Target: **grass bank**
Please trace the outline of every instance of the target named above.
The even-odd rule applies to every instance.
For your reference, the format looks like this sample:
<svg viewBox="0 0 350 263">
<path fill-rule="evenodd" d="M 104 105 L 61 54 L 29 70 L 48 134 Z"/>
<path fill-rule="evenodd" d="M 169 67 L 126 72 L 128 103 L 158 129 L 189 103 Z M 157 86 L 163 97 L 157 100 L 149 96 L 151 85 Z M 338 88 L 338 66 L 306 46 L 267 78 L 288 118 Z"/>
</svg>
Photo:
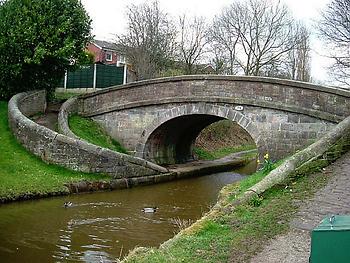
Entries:
<svg viewBox="0 0 350 263">
<path fill-rule="evenodd" d="M 226 149 L 235 148 L 242 145 L 254 145 L 255 143 L 249 134 L 241 127 L 236 123 L 229 120 L 221 120 L 210 125 L 204 128 L 200 133 L 196 139 L 195 147 L 200 148 L 206 151 L 211 152 L 220 151 L 220 149 Z"/>
<path fill-rule="evenodd" d="M 348 141 L 339 143 L 324 155 L 322 159 L 314 160 L 306 164 L 281 184 L 274 187 L 260 196 L 253 198 L 249 204 L 239 205 L 233 212 L 227 211 L 221 211 L 211 218 L 205 217 L 193 227 L 188 230 L 184 230 L 182 234 L 167 242 L 160 248 L 140 248 L 133 251 L 124 262 L 248 262 L 253 255 L 263 248 L 267 241 L 277 235 L 285 233 L 289 230 L 289 223 L 298 208 L 299 200 L 304 200 L 311 197 L 315 192 L 325 186 L 331 176 L 321 169 L 337 158 L 345 151 L 349 149 Z M 266 175 L 260 171 L 235 185 L 226 186 L 220 193 L 220 201 L 223 205 L 231 203 L 242 193 L 251 186 L 262 179 Z"/>
<path fill-rule="evenodd" d="M 88 118 L 85 118 L 77 115 L 73 115 L 69 117 L 69 126 L 73 133 L 79 137 L 93 144 L 119 152 L 123 153 L 127 153 L 127 150 L 117 141 L 112 138 L 108 135 L 106 133 L 99 125 L 99 124 Z"/>
<path fill-rule="evenodd" d="M 11 132 L 8 126 L 7 109 L 7 102 L 0 101 L 0 202 L 22 199 L 38 196 L 43 196 L 68 193 L 68 189 L 64 185 L 68 183 L 84 180 L 92 181 L 105 180 L 110 180 L 110 177 L 106 175 L 88 174 L 80 172 L 75 172 L 56 165 L 46 164 L 40 159 L 25 150 L 23 146 L 19 144 Z"/>
<path fill-rule="evenodd" d="M 117 141 L 112 138 L 95 122 L 88 118 L 85 118 L 78 115 L 74 115 L 69 117 L 69 124 L 70 128 L 73 132 L 75 134 L 81 138 L 93 144 L 119 152 L 123 153 L 127 153 L 127 150 Z M 54 100 L 62 102 L 72 97 L 74 97 L 84 93 L 60 92 L 55 92 Z"/>
<path fill-rule="evenodd" d="M 202 130 L 196 139 L 194 150 L 196 157 L 200 160 L 212 160 L 219 159 L 228 155 L 238 152 L 255 149 L 256 147 L 254 142 L 250 135 L 241 127 L 236 123 L 229 120 L 224 120 L 213 123 Z"/>
<path fill-rule="evenodd" d="M 195 147 L 194 150 L 195 155 L 201 160 L 213 160 L 222 158 L 230 154 L 231 154 L 243 151 L 251 150 L 256 148 L 256 146 L 251 144 L 247 144 L 249 145 L 244 145 L 233 147 L 225 147 L 217 149 L 210 151 L 200 147 Z"/>
</svg>

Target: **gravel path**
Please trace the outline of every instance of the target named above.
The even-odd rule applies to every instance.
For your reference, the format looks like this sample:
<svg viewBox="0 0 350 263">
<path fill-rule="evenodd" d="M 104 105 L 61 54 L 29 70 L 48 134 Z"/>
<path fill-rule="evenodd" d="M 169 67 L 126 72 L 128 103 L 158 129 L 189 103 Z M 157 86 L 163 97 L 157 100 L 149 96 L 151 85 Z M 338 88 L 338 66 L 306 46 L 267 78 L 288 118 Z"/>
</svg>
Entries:
<svg viewBox="0 0 350 263">
<path fill-rule="evenodd" d="M 319 224 L 324 217 L 334 214 L 350 214 L 350 151 L 330 166 L 323 172 L 332 174 L 332 177 L 326 187 L 316 192 L 313 198 L 304 202 L 301 206 L 295 217 L 290 224 L 291 228 L 287 234 L 278 236 L 265 246 L 263 251 L 256 255 L 251 261 L 251 263 L 300 263 L 309 262 L 310 246 L 310 231 Z"/>
</svg>

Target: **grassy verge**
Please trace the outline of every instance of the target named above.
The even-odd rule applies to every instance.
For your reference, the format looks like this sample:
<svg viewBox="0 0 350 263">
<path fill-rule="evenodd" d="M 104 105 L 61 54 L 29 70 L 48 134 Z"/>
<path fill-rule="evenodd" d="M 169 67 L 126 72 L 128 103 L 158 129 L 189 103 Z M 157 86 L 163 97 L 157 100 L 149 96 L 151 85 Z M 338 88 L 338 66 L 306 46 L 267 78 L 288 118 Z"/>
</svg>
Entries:
<svg viewBox="0 0 350 263">
<path fill-rule="evenodd" d="M 55 92 L 54 95 L 54 101 L 64 101 L 72 97 L 79 96 L 77 95 L 84 94 L 83 92 L 81 93 L 65 92 Z"/>
<path fill-rule="evenodd" d="M 103 130 L 97 123 L 92 120 L 88 118 L 84 118 L 78 115 L 74 115 L 69 117 L 69 125 L 72 132 L 81 138 L 93 144 L 119 152 L 123 153 L 127 153 L 126 149 L 118 142 L 106 134 Z"/>
<path fill-rule="evenodd" d="M 335 146 L 321 159 L 315 160 L 306 164 L 292 175 L 287 181 L 274 187 L 262 195 L 252 199 L 250 203 L 238 206 L 233 212 L 221 212 L 216 215 L 215 219 L 205 218 L 193 228 L 169 242 L 160 249 L 150 248 L 135 250 L 125 262 L 248 262 L 253 255 L 263 248 L 267 241 L 277 235 L 287 232 L 289 228 L 289 223 L 298 208 L 298 200 L 304 200 L 311 197 L 315 192 L 325 186 L 331 176 L 327 173 L 323 173 L 321 170 L 350 147 L 340 142 Z M 260 171 L 235 185 L 224 188 L 220 193 L 224 203 L 232 202 L 237 195 L 263 178 L 265 174 Z"/>
<path fill-rule="evenodd" d="M 242 146 L 234 147 L 228 147 L 222 148 L 212 151 L 207 151 L 203 148 L 197 147 L 194 148 L 194 152 L 198 158 L 198 159 L 203 160 L 213 160 L 225 157 L 225 156 L 238 152 L 250 150 L 254 149 L 257 147 L 254 145 L 240 145 Z"/>
<path fill-rule="evenodd" d="M 7 115 L 7 103 L 0 100 L 0 188 L 0 201 L 16 199 L 20 197 L 40 195 L 48 195 L 53 193 L 64 192 L 68 191 L 64 184 L 84 180 L 94 181 L 101 180 L 109 180 L 111 177 L 94 174 L 87 174 L 79 172 L 75 172 L 58 166 L 44 163 L 40 159 L 29 153 L 19 144 L 9 129 Z"/>
</svg>

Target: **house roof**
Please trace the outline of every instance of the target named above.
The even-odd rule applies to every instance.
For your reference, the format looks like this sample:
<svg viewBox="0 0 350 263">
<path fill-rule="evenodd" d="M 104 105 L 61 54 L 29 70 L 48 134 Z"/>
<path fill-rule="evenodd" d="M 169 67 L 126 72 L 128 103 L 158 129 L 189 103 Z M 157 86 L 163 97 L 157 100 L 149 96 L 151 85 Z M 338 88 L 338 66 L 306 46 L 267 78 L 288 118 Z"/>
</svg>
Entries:
<svg viewBox="0 0 350 263">
<path fill-rule="evenodd" d="M 116 50 L 117 50 L 117 45 L 114 43 L 106 41 L 100 40 L 94 40 L 93 43 L 99 47 L 103 49 Z"/>
</svg>

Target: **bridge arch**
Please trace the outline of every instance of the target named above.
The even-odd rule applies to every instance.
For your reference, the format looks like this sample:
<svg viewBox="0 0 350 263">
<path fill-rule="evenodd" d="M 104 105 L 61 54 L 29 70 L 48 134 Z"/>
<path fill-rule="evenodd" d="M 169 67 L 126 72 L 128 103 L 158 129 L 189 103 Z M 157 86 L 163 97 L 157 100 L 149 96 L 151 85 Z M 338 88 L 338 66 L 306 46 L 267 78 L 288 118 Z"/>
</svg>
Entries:
<svg viewBox="0 0 350 263">
<path fill-rule="evenodd" d="M 231 111 L 236 109 L 246 117 L 234 120 L 251 134 L 257 145 L 261 158 L 261 153 L 269 152 L 271 159 L 276 160 L 283 158 L 300 150 L 322 136 L 339 122 L 349 115 L 350 103 L 349 92 L 341 89 L 319 86 L 307 83 L 268 78 L 235 76 L 215 76 L 211 75 L 195 76 L 182 76 L 142 81 L 111 88 L 80 96 L 74 106 L 78 114 L 86 117 L 90 117 L 101 125 L 110 136 L 120 141 L 131 152 L 140 157 L 149 156 L 148 152 L 154 148 L 150 148 L 146 142 L 152 132 L 163 123 L 171 120 L 166 117 L 177 111 L 182 111 L 181 106 L 189 105 L 187 110 L 191 107 L 205 107 L 204 104 L 215 105 L 220 109 L 224 107 L 231 107 L 230 115 L 235 113 Z M 208 115 L 215 115 L 215 113 L 199 109 L 197 113 L 193 110 L 181 115 L 201 114 Z M 244 107 L 241 112 L 236 106 Z M 220 117 L 227 119 L 224 112 Z M 162 123 L 159 118 L 166 118 Z M 254 123 L 255 129 L 251 128 Z M 173 120 L 177 116 L 173 115 Z M 246 118 L 250 118 L 247 123 Z M 237 114 L 236 118 L 241 115 Z"/>
<path fill-rule="evenodd" d="M 136 147 L 136 156 L 161 164 L 171 164 L 184 162 L 193 159 L 193 146 L 197 137 L 202 130 L 209 125 L 215 122 L 226 119 L 235 122 L 251 136 L 257 146 L 259 152 L 263 153 L 267 148 L 263 141 L 259 140 L 259 131 L 252 121 L 240 112 L 236 110 L 231 106 L 226 106 L 204 103 L 192 103 L 187 105 L 177 106 L 159 114 L 155 120 L 147 127 L 143 131 Z"/>
</svg>

